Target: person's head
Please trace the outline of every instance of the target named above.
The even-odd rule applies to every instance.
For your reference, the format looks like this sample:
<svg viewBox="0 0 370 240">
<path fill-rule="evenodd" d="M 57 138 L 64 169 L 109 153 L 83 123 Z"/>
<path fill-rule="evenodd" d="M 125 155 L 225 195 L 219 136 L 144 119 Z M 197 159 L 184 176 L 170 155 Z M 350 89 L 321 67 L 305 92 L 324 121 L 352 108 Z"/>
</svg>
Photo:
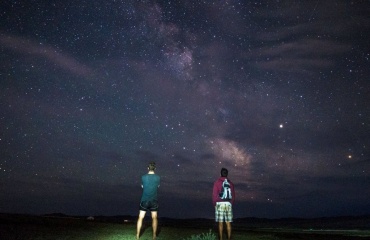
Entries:
<svg viewBox="0 0 370 240">
<path fill-rule="evenodd" d="M 154 171 L 156 169 L 156 165 L 155 162 L 150 162 L 148 166 L 148 170 L 150 171 Z"/>
<path fill-rule="evenodd" d="M 228 170 L 226 168 L 222 168 L 221 171 L 221 177 L 227 177 L 228 175 Z"/>
</svg>

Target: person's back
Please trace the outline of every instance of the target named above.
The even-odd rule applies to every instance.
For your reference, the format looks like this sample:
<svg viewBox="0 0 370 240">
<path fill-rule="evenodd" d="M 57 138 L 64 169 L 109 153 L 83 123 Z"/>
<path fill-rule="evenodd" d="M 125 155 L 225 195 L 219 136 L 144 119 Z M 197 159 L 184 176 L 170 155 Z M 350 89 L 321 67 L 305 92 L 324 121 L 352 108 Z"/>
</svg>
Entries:
<svg viewBox="0 0 370 240">
<path fill-rule="evenodd" d="M 213 197 L 212 195 L 213 204 L 215 207 L 218 202 L 229 202 L 232 204 L 234 204 L 235 197 L 232 195 L 235 195 L 234 186 L 233 182 L 229 179 L 226 177 L 221 176 L 214 182 Z M 225 179 L 229 185 L 228 189 L 224 189 L 229 192 L 223 192 L 225 183 Z M 225 195 L 225 196 L 222 195 L 226 194 Z"/>
<path fill-rule="evenodd" d="M 156 200 L 157 202 L 157 190 L 160 183 L 160 178 L 157 174 L 153 173 L 155 174 L 146 174 L 142 176 L 142 180 L 143 190 L 141 201 Z"/>
</svg>

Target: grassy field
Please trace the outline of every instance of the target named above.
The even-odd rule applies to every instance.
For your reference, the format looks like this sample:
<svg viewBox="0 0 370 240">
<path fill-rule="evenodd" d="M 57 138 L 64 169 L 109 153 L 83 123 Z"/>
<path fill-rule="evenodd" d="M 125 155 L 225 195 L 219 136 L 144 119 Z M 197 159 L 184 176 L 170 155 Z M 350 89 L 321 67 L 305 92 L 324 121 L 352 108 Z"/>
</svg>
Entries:
<svg viewBox="0 0 370 240">
<path fill-rule="evenodd" d="M 89 221 L 77 218 L 62 218 L 34 216 L 0 214 L 0 240 L 32 239 L 43 240 L 47 239 L 62 240 L 70 239 L 81 240 L 120 240 L 135 239 L 135 222 L 123 222 L 119 223 L 115 222 Z M 235 229 L 233 233 L 233 240 L 268 240 L 321 239 L 331 239 L 335 240 L 354 239 L 370 239 L 370 230 L 358 230 L 354 229 L 348 230 L 343 229 L 337 230 L 333 229 L 329 230 L 314 229 L 280 228 L 257 228 L 253 228 Z M 216 234 L 217 229 L 215 224 L 208 226 L 165 226 L 160 226 L 158 237 L 159 240 L 178 240 L 187 239 L 193 235 L 197 235 L 211 231 Z M 143 228 L 142 240 L 151 239 L 151 230 L 150 221 L 146 221 Z"/>
</svg>

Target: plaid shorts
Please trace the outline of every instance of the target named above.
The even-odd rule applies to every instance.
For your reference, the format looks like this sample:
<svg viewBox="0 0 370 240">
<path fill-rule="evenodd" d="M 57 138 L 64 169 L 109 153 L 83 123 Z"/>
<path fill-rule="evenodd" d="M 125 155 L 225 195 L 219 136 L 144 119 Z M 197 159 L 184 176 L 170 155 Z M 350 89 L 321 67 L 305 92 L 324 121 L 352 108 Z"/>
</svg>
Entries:
<svg viewBox="0 0 370 240">
<path fill-rule="evenodd" d="M 215 221 L 218 222 L 232 222 L 233 220 L 232 204 L 229 202 L 218 202 L 216 203 L 215 212 Z"/>
</svg>

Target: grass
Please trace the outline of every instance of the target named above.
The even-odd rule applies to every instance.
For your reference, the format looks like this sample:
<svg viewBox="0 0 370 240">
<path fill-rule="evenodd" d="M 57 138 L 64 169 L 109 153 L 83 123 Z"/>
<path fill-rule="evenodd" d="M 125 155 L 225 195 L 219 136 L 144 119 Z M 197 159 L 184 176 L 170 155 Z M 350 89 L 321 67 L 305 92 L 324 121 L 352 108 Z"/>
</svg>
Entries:
<svg viewBox="0 0 370 240">
<path fill-rule="evenodd" d="M 134 239 L 136 228 L 135 222 L 114 223 L 93 221 L 88 221 L 84 219 L 70 218 L 55 218 L 34 216 L 8 215 L 0 215 L 0 239 L 5 240 L 29 239 L 42 240 L 50 239 L 57 240 L 122 240 Z M 233 234 L 233 240 L 267 240 L 322 239 L 333 239 L 337 240 L 352 239 L 369 239 L 370 235 L 370 231 L 364 230 L 324 230 L 302 229 L 276 228 L 255 228 L 251 229 L 234 229 Z M 207 228 L 196 226 L 192 227 L 176 226 L 159 226 L 158 240 L 178 240 L 183 239 L 190 240 L 194 239 L 205 240 L 212 239 L 210 235 L 217 236 L 216 224 Z M 143 226 L 141 239 L 146 240 L 152 238 L 152 232 L 150 222 L 146 221 Z M 207 234 L 209 238 L 206 238 Z"/>
<path fill-rule="evenodd" d="M 186 239 L 182 239 L 185 240 L 215 240 L 217 239 L 215 234 L 213 233 L 211 229 L 210 230 L 208 233 L 204 233 L 196 235 L 193 235 Z"/>
</svg>

